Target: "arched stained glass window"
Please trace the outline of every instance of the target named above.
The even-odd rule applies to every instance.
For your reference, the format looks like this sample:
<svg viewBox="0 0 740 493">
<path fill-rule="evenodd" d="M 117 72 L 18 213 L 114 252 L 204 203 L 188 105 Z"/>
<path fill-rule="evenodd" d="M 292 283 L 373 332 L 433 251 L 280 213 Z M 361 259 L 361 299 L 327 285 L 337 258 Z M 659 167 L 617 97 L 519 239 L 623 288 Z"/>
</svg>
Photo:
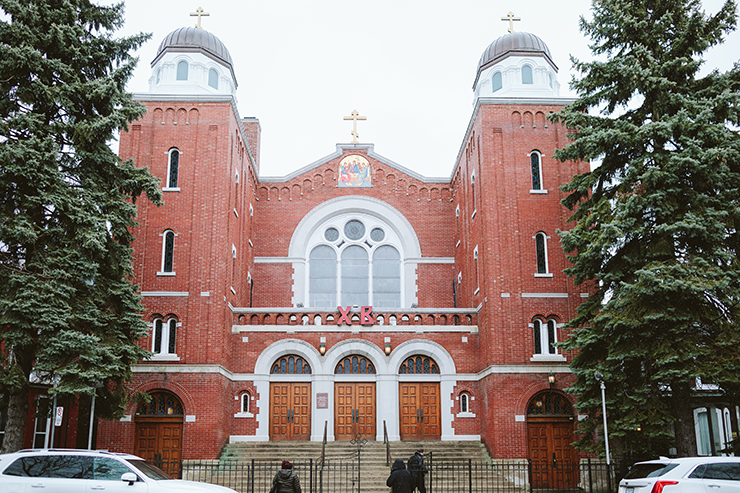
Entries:
<svg viewBox="0 0 740 493">
<path fill-rule="evenodd" d="M 156 318 L 153 322 L 153 339 L 152 352 L 156 354 L 176 354 L 176 338 L 178 321 L 176 317 L 171 317 L 164 322 L 162 318 Z"/>
<path fill-rule="evenodd" d="M 532 190 L 543 190 L 542 181 L 541 156 L 538 151 L 532 151 L 530 154 L 531 169 L 532 181 Z"/>
<path fill-rule="evenodd" d="M 178 188 L 179 163 L 179 159 L 180 153 L 178 149 L 174 148 L 169 151 L 169 155 L 166 188 Z"/>
<path fill-rule="evenodd" d="M 527 414 L 531 416 L 546 415 L 565 415 L 569 416 L 573 415 L 573 409 L 569 400 L 563 395 L 557 392 L 545 391 L 534 396 L 531 400 L 528 407 Z"/>
<path fill-rule="evenodd" d="M 147 403 L 141 403 L 138 407 L 136 413 L 137 416 L 180 416 L 184 415 L 182 403 L 175 395 L 168 392 L 156 392 L 149 394 L 151 400 Z"/>
<path fill-rule="evenodd" d="M 320 245 L 312 250 L 309 257 L 309 276 L 310 306 L 320 308 L 335 308 L 337 305 L 337 280 L 336 276 L 337 268 L 337 259 L 335 250 L 331 247 L 324 245 Z"/>
<path fill-rule="evenodd" d="M 544 232 L 539 232 L 535 235 L 536 251 L 537 273 L 540 274 L 544 274 L 548 273 L 547 257 L 546 244 L 546 236 Z"/>
<path fill-rule="evenodd" d="M 557 350 L 555 346 L 557 339 L 556 333 L 557 325 L 555 319 L 549 319 L 546 321 L 539 319 L 535 319 L 532 324 L 534 332 L 533 334 L 534 342 L 534 354 L 546 354 L 553 355 L 557 354 Z"/>
<path fill-rule="evenodd" d="M 273 365 L 271 373 L 274 374 L 311 374 L 311 370 L 310 366 L 301 356 L 293 355 L 287 355 L 278 359 Z"/>
<path fill-rule="evenodd" d="M 338 363 L 335 369 L 335 374 L 374 374 L 375 370 L 374 366 L 370 360 L 363 356 L 354 355 L 346 357 Z"/>
<path fill-rule="evenodd" d="M 439 370 L 438 366 L 434 360 L 428 356 L 416 355 L 408 358 L 402 363 L 399 369 L 399 374 L 439 374 Z"/>
<path fill-rule="evenodd" d="M 163 243 L 162 270 L 162 272 L 169 273 L 173 272 L 174 244 L 175 233 L 171 230 L 167 230 L 164 234 Z"/>
</svg>

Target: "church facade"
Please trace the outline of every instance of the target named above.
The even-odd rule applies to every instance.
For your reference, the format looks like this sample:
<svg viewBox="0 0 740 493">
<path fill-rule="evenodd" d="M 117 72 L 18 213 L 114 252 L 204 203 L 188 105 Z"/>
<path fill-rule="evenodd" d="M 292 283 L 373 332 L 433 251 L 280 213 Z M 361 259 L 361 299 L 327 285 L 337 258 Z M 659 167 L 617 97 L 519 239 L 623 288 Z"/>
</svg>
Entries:
<svg viewBox="0 0 740 493">
<path fill-rule="evenodd" d="M 374 145 L 356 141 L 337 145 L 334 152 L 282 178 L 260 175 L 260 125 L 257 119 L 240 117 L 235 98 L 237 82 L 229 50 L 213 35 L 199 28 L 181 28 L 164 38 L 153 63 L 149 92 L 135 95 L 148 111 L 121 136 L 120 154 L 162 179 L 163 207 L 140 201 L 135 247 L 135 282 L 140 286 L 151 334 L 143 343 L 154 355 L 134 367 L 133 390 L 150 394 L 151 402 L 130 405 L 121 421 L 98 423 L 96 447 L 167 459 L 215 458 L 227 442 L 327 439 L 394 440 L 483 440 L 494 458 L 576 458 L 570 444 L 576 420 L 573 398 L 562 391 L 572 380 L 568 354 L 553 345 L 567 336 L 563 327 L 587 294 L 562 272 L 568 264 L 556 231 L 569 227 L 559 187 L 588 169 L 588 164 L 553 160 L 554 150 L 567 144 L 567 130 L 546 118 L 571 101 L 559 96 L 557 69 L 540 37 L 516 31 L 496 39 L 482 54 L 475 78 L 473 111 L 451 176 L 444 178 L 425 177 L 375 152 Z"/>
</svg>

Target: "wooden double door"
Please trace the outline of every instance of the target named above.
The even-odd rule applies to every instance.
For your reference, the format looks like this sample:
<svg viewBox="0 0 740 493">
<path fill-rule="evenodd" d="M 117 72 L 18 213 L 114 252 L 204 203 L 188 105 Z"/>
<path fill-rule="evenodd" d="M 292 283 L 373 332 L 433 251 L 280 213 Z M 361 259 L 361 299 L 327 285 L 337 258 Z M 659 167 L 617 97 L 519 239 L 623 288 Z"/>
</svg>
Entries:
<svg viewBox="0 0 740 493">
<path fill-rule="evenodd" d="M 335 440 L 351 440 L 357 438 L 362 438 L 374 441 L 376 434 L 376 383 L 342 383 L 335 383 Z"/>
<path fill-rule="evenodd" d="M 270 397 L 271 406 L 270 417 L 270 440 L 309 440 L 311 431 L 311 383 L 288 383 L 276 382 L 271 384 Z"/>
<path fill-rule="evenodd" d="M 399 383 L 400 414 L 400 435 L 402 440 L 440 440 L 440 412 L 439 383 Z"/>
<path fill-rule="evenodd" d="M 141 457 L 151 463 L 156 464 L 173 478 L 179 478 L 182 447 L 183 422 L 181 416 L 179 419 L 173 418 L 149 419 L 136 422 L 134 455 Z"/>
<path fill-rule="evenodd" d="M 529 456 L 532 462 L 532 482 L 534 488 L 565 489 L 576 487 L 578 475 L 578 466 L 575 451 L 572 446 L 573 438 L 573 423 L 570 419 L 536 418 L 529 418 L 527 423 L 529 447 Z"/>
</svg>

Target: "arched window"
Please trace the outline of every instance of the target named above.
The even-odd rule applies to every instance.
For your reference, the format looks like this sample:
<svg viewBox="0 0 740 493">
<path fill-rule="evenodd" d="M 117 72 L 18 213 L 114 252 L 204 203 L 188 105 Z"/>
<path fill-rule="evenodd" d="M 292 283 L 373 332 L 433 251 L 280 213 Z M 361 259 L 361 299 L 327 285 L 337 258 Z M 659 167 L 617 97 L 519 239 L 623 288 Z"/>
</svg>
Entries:
<svg viewBox="0 0 740 493">
<path fill-rule="evenodd" d="M 534 354 L 538 355 L 553 355 L 557 354 L 555 343 L 557 342 L 556 337 L 556 330 L 557 326 L 556 321 L 552 319 L 544 320 L 538 318 L 533 321 Z"/>
<path fill-rule="evenodd" d="M 241 399 L 240 412 L 243 413 L 249 413 L 250 411 L 250 402 L 251 398 L 250 393 L 246 392 L 241 395 Z"/>
<path fill-rule="evenodd" d="M 337 259 L 335 251 L 331 246 L 321 245 L 314 248 L 311 252 L 309 258 L 309 289 L 311 294 L 310 303 L 310 307 L 323 308 L 336 308 L 337 304 L 336 298 L 337 290 Z"/>
<path fill-rule="evenodd" d="M 547 237 L 544 232 L 538 232 L 535 236 L 536 258 L 537 274 L 548 274 L 548 263 L 546 243 Z"/>
<path fill-rule="evenodd" d="M 365 306 L 369 304 L 369 289 L 368 285 L 369 273 L 368 253 L 364 248 L 358 245 L 352 245 L 343 250 L 341 258 L 341 283 L 342 305 L 352 305 Z"/>
<path fill-rule="evenodd" d="M 501 72 L 497 72 L 493 74 L 492 81 L 492 92 L 497 92 L 497 91 L 502 89 L 503 85 L 502 84 L 502 74 Z"/>
<path fill-rule="evenodd" d="M 470 397 L 468 393 L 464 392 L 463 391 L 460 395 L 460 409 L 461 413 L 467 413 L 471 412 L 470 409 Z"/>
<path fill-rule="evenodd" d="M 439 370 L 438 366 L 434 360 L 427 356 L 418 355 L 416 356 L 412 356 L 406 359 L 401 365 L 399 369 L 399 374 L 439 374 Z"/>
<path fill-rule="evenodd" d="M 311 369 L 309 365 L 301 356 L 293 355 L 287 355 L 278 359 L 273 365 L 271 373 L 274 374 L 311 374 Z"/>
<path fill-rule="evenodd" d="M 211 69 L 209 70 L 208 81 L 208 85 L 214 89 L 218 89 L 218 84 L 219 78 L 218 73 L 215 69 Z"/>
<path fill-rule="evenodd" d="M 374 366 L 370 360 L 363 356 L 354 355 L 352 356 L 348 356 L 339 362 L 335 369 L 335 374 L 374 374 L 375 372 Z"/>
<path fill-rule="evenodd" d="M 541 154 L 537 151 L 532 151 L 530 154 L 531 171 L 532 181 L 532 190 L 536 190 L 538 191 L 543 189 L 542 171 L 541 164 Z"/>
<path fill-rule="evenodd" d="M 188 74 L 189 66 L 188 62 L 183 60 L 178 63 L 177 65 L 176 80 L 188 80 Z"/>
<path fill-rule="evenodd" d="M 522 78 L 522 84 L 533 84 L 533 74 L 532 67 L 528 65 L 524 65 L 521 70 Z"/>
<path fill-rule="evenodd" d="M 161 68 L 157 70 L 156 77 L 156 84 L 159 84 L 161 79 Z"/>
<path fill-rule="evenodd" d="M 161 318 L 156 318 L 153 322 L 153 338 L 152 352 L 159 355 L 176 355 L 176 345 L 178 321 L 175 317 L 171 317 L 165 320 Z"/>
<path fill-rule="evenodd" d="M 184 414 L 182 403 L 175 395 L 168 392 L 164 392 L 160 391 L 149 394 L 151 398 L 149 402 L 142 403 L 137 407 L 136 416 L 183 416 Z"/>
<path fill-rule="evenodd" d="M 392 246 L 385 245 L 377 248 L 373 254 L 373 306 L 380 308 L 396 308 L 400 307 L 401 282 L 400 275 L 400 253 Z"/>
<path fill-rule="evenodd" d="M 163 273 L 173 273 L 174 244 L 175 234 L 172 230 L 166 230 L 163 235 L 162 272 Z"/>
<path fill-rule="evenodd" d="M 168 164 L 166 184 L 166 188 L 177 188 L 178 186 L 179 160 L 180 152 L 177 148 L 172 148 L 169 152 L 168 160 Z"/>
<path fill-rule="evenodd" d="M 573 409 L 569 400 L 563 395 L 559 393 L 550 391 L 545 391 L 536 395 L 531 399 L 526 413 L 530 416 L 552 415 L 569 416 L 573 416 Z"/>
</svg>

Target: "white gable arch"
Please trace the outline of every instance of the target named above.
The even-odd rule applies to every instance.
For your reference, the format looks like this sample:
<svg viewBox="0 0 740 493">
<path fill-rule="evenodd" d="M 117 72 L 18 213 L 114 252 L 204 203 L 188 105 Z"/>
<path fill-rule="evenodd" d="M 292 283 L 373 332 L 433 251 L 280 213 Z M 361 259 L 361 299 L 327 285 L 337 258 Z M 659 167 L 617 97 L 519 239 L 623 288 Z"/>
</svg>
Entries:
<svg viewBox="0 0 740 493">
<path fill-rule="evenodd" d="M 387 368 L 386 357 L 382 350 L 374 344 L 368 341 L 360 339 L 352 339 L 341 341 L 328 350 L 325 357 L 326 361 L 325 367 L 328 372 L 333 374 L 336 367 L 343 358 L 352 355 L 361 355 L 366 357 L 371 361 L 375 368 L 376 374 L 383 373 L 387 373 Z"/>
</svg>

